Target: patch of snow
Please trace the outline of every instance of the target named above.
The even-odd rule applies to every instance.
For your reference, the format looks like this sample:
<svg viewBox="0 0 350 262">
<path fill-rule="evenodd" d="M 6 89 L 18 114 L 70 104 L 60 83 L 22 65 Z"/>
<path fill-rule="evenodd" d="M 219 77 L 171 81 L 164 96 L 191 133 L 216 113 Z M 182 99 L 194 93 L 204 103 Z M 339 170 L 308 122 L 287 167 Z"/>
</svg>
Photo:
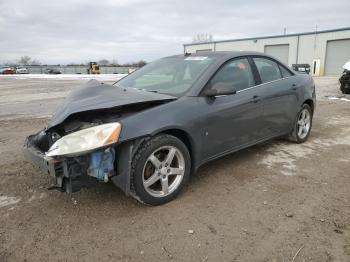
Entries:
<svg viewBox="0 0 350 262">
<path fill-rule="evenodd" d="M 41 199 L 46 197 L 48 195 L 45 193 L 40 193 L 39 198 Z"/>
<path fill-rule="evenodd" d="M 333 125 L 338 127 L 341 126 L 348 126 L 349 123 L 350 125 L 350 118 L 348 117 L 338 116 L 334 116 L 328 119 L 327 120 L 326 124 L 329 125 Z"/>
<path fill-rule="evenodd" d="M 297 166 L 296 161 L 300 158 L 304 158 L 314 153 L 314 149 L 310 147 L 305 146 L 301 146 L 297 144 L 279 143 L 272 146 L 271 148 L 267 149 L 268 154 L 262 159 L 259 163 L 271 169 L 277 167 L 282 174 L 287 176 L 292 175 L 297 172 Z"/>
<path fill-rule="evenodd" d="M 95 79 L 101 81 L 116 81 L 122 78 L 128 74 L 101 74 L 97 75 L 85 74 L 60 74 L 56 75 L 44 74 L 24 74 L 22 75 L 0 75 L 0 78 L 7 79 L 44 79 L 65 80 L 70 80 Z"/>
<path fill-rule="evenodd" d="M 33 200 L 42 199 L 47 197 L 47 194 L 46 193 L 42 193 L 38 194 L 39 193 L 35 193 L 26 201 L 29 203 L 33 201 Z"/>
<path fill-rule="evenodd" d="M 297 170 L 297 161 L 309 157 L 310 155 L 317 154 L 317 152 L 324 151 L 333 146 L 342 145 L 350 145 L 350 129 L 346 126 L 350 122 L 350 118 L 334 117 L 328 120 L 325 124 L 330 125 L 336 125 L 338 129 L 338 133 L 336 137 L 330 138 L 317 138 L 313 139 L 310 136 L 310 140 L 302 144 L 280 143 L 275 144 L 267 149 L 267 153 L 258 164 L 263 165 L 270 169 L 274 169 L 278 170 L 281 174 L 286 175 L 292 175 L 296 174 Z M 339 161 L 348 162 L 350 158 L 346 155 L 345 158 L 339 160 Z"/>
<path fill-rule="evenodd" d="M 0 103 L 3 104 L 23 103 L 24 102 L 39 100 L 40 101 L 47 99 L 62 98 L 66 97 L 69 93 L 71 91 L 67 91 L 63 92 L 57 92 L 41 93 L 29 94 L 25 94 L 13 96 L 0 96 Z"/>
<path fill-rule="evenodd" d="M 23 114 L 15 114 L 11 116 L 5 115 L 6 116 L 1 116 L 0 114 L 0 121 L 7 121 L 17 119 L 29 119 L 27 118 L 34 119 L 42 119 L 51 118 L 52 116 L 51 114 L 41 115 L 40 116 L 36 115 L 28 114 L 29 115 Z"/>
<path fill-rule="evenodd" d="M 343 101 L 350 102 L 350 99 L 343 97 L 326 97 L 330 100 L 339 100 Z"/>
<path fill-rule="evenodd" d="M 4 196 L 0 196 L 0 208 L 11 205 L 13 205 L 19 202 L 20 200 L 19 198 L 13 197 Z"/>
<path fill-rule="evenodd" d="M 31 202 L 37 198 L 35 197 L 37 196 L 33 195 L 27 200 L 27 202 Z"/>
</svg>

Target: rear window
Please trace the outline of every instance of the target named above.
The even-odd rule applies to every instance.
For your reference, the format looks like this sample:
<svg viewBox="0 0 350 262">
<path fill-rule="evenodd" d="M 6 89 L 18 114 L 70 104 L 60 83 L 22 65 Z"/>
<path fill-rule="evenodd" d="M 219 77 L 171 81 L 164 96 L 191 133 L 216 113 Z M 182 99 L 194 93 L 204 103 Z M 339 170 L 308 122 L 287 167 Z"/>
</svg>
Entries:
<svg viewBox="0 0 350 262">
<path fill-rule="evenodd" d="M 262 83 L 270 82 L 276 80 L 280 79 L 282 78 L 279 66 L 277 63 L 269 59 L 258 57 L 260 58 L 253 58 L 254 61 L 259 73 Z"/>
<path fill-rule="evenodd" d="M 292 76 L 291 72 L 288 71 L 284 66 L 280 65 L 279 65 L 283 79 L 284 78 Z"/>
</svg>

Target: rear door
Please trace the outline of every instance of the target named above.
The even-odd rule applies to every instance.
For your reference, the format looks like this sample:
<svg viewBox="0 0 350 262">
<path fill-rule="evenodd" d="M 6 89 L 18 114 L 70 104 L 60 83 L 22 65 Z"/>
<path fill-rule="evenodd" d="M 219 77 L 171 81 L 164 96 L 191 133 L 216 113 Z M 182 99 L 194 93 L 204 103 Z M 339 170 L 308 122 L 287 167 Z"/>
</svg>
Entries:
<svg viewBox="0 0 350 262">
<path fill-rule="evenodd" d="M 231 60 L 222 66 L 209 82 L 206 88 L 209 88 L 217 83 L 231 84 L 237 93 L 232 95 L 219 96 L 215 97 L 200 97 L 199 101 L 204 104 L 202 108 L 206 108 L 206 113 L 203 113 L 202 126 L 204 136 L 202 146 L 203 158 L 206 159 L 220 155 L 255 142 L 262 137 L 261 129 L 263 110 L 261 99 L 263 92 L 263 87 L 256 87 L 256 81 L 248 59 L 244 57 Z"/>
<path fill-rule="evenodd" d="M 261 80 L 261 85 L 264 86 L 264 99 L 263 130 L 265 137 L 281 134 L 289 132 L 291 128 L 297 113 L 297 94 L 296 92 L 297 88 L 294 75 L 284 66 L 276 61 L 266 57 L 253 57 L 253 59 Z"/>
</svg>

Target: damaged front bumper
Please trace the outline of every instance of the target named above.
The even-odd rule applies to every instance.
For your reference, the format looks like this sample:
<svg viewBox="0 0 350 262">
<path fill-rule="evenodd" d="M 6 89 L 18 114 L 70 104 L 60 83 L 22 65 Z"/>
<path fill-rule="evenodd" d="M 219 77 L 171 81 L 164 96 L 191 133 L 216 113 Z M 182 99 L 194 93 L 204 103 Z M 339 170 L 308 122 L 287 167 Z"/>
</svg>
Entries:
<svg viewBox="0 0 350 262">
<path fill-rule="evenodd" d="M 114 160 L 115 152 L 113 148 L 109 148 L 81 156 L 73 157 L 61 157 L 57 158 L 47 157 L 35 144 L 35 135 L 27 137 L 23 149 L 24 157 L 44 173 L 52 176 L 55 178 L 56 182 L 55 188 L 70 193 L 79 191 L 83 187 L 87 187 L 95 184 L 99 181 L 108 182 L 109 178 L 114 175 Z"/>
<path fill-rule="evenodd" d="M 78 191 L 84 187 L 89 187 L 95 185 L 99 182 L 106 182 L 111 181 L 127 195 L 131 195 L 135 197 L 130 182 L 130 175 L 132 159 L 137 149 L 144 139 L 139 139 L 97 150 L 84 155 L 72 157 L 58 157 L 60 158 L 47 157 L 43 151 L 36 145 L 36 134 L 28 137 L 25 142 L 23 149 L 24 157 L 37 168 L 46 174 L 54 177 L 56 182 L 54 188 L 58 189 L 63 192 L 73 193 Z"/>
<path fill-rule="evenodd" d="M 31 162 L 34 166 L 41 170 L 44 173 L 51 175 L 56 176 L 56 173 L 59 174 L 61 173 L 62 165 L 61 167 L 62 162 L 54 160 L 54 159 L 50 157 L 46 157 L 44 153 L 39 150 L 32 142 L 32 140 L 33 136 L 31 136 L 26 139 L 23 149 L 23 153 L 26 159 Z"/>
</svg>

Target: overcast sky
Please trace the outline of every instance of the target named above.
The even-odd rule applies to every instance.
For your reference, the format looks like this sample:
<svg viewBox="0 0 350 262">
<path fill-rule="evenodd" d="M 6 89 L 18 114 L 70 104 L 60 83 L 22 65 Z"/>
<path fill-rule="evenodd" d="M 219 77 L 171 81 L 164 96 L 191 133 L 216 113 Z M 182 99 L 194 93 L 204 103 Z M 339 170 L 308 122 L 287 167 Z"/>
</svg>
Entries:
<svg viewBox="0 0 350 262">
<path fill-rule="evenodd" d="M 287 27 L 287 33 L 314 31 L 316 23 L 319 30 L 330 29 L 350 26 L 349 12 L 350 8 L 350 0 L 305 0 L 301 1 L 267 0 L 251 1 L 219 0 L 213 1 L 199 0 L 65 0 L 0 0 L 0 63 L 17 60 L 20 56 L 27 55 L 44 63 L 58 63 L 85 62 L 103 59 L 116 59 L 121 63 L 142 60 L 150 61 L 165 56 L 183 52 L 183 43 L 192 42 L 193 36 L 199 33 L 212 33 L 215 40 L 270 35 L 283 33 L 283 28 Z"/>
</svg>

